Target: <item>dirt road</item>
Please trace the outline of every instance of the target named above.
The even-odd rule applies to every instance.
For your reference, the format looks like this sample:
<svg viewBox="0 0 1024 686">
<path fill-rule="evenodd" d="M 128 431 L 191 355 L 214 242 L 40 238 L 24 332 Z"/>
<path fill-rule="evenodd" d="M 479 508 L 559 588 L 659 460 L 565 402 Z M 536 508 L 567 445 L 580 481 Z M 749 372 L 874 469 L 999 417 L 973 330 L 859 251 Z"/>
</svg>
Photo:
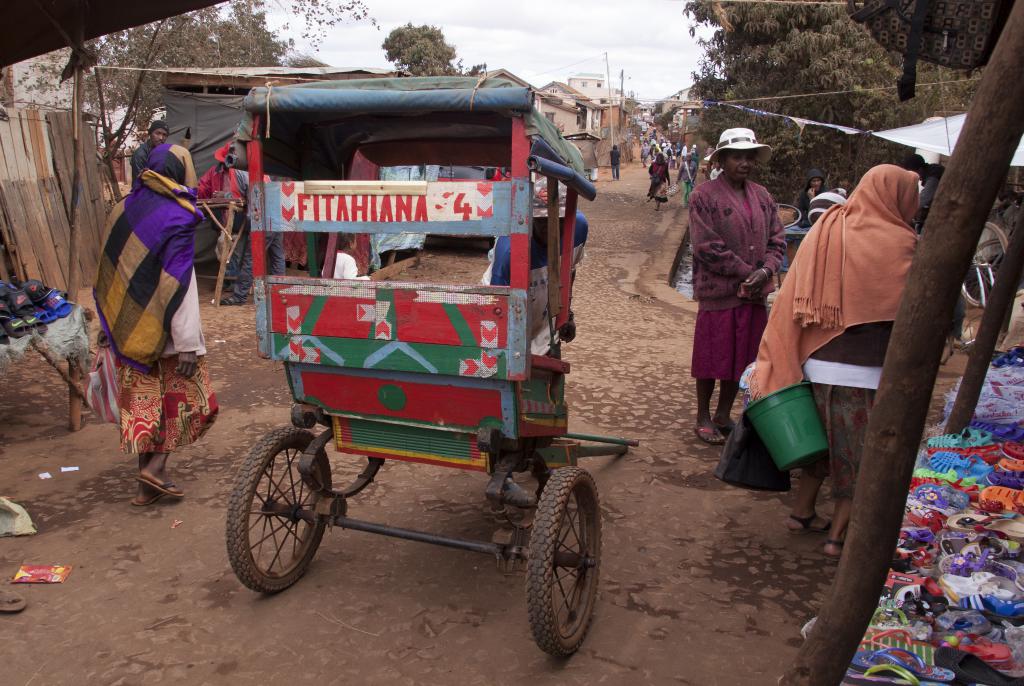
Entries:
<svg viewBox="0 0 1024 686">
<path fill-rule="evenodd" d="M 667 274 L 686 222 L 679 195 L 660 214 L 642 200 L 647 176 L 637 165 L 624 170 L 622 182 L 600 182 L 598 201 L 586 207 L 591 233 L 573 302 L 580 333 L 565 355 L 574 365 L 569 385 L 572 430 L 640 437 L 643 446 L 623 458 L 591 458 L 586 465 L 598 480 L 604 517 L 603 568 L 595 624 L 581 651 L 569 661 L 555 661 L 537 650 L 528 633 L 522 576 L 503 576 L 486 557 L 350 532 L 329 531 L 309 572 L 292 590 L 264 598 L 241 587 L 228 566 L 224 541 L 225 504 L 236 466 L 263 432 L 288 422 L 290 399 L 281 367 L 255 356 L 252 307 L 203 309 L 210 364 L 223 412 L 203 442 L 176 455 L 172 470 L 188 498 L 142 510 L 127 505 L 134 489 L 132 461 L 119 452 L 114 428 L 91 420 L 79 434 L 66 434 L 62 397 L 53 372 L 33 361 L 5 379 L 0 401 L 0 492 L 27 506 L 41 532 L 33 537 L 0 540 L 0 577 L 9 577 L 21 563 L 65 563 L 75 567 L 65 585 L 21 587 L 31 604 L 24 613 L 0 617 L 1 684 L 228 684 L 288 682 L 294 684 L 771 684 L 800 644 L 799 626 L 812 616 L 835 568 L 820 552 L 821 538 L 789 535 L 784 527 L 787 498 L 728 489 L 710 475 L 718 453 L 696 442 L 691 432 L 694 397 L 689 372 L 694 307 L 666 285 Z M 463 536 L 489 538 L 492 529 L 480 474 L 392 463 L 350 509 L 352 516 Z M 80 471 L 62 474 L 59 466 L 80 466 Z"/>
</svg>

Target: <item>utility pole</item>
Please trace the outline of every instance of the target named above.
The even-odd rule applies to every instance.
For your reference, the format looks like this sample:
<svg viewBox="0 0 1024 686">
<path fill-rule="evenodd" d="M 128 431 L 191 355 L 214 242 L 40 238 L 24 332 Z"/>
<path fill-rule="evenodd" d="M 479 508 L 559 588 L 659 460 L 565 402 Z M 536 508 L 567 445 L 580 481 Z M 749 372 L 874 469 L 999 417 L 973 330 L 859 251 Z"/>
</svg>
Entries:
<svg viewBox="0 0 1024 686">
<path fill-rule="evenodd" d="M 620 86 L 618 99 L 619 107 L 619 127 L 625 130 L 624 121 L 625 112 L 624 105 L 624 69 L 620 69 Z"/>
<path fill-rule="evenodd" d="M 611 133 L 611 137 L 613 145 L 617 143 L 616 137 L 615 128 L 612 124 L 611 119 L 612 93 L 612 88 L 610 78 L 610 69 L 608 59 L 608 53 L 605 51 L 606 71 L 606 80 L 608 92 L 608 97 L 609 101 L 608 105 L 609 121 L 609 128 Z"/>
</svg>

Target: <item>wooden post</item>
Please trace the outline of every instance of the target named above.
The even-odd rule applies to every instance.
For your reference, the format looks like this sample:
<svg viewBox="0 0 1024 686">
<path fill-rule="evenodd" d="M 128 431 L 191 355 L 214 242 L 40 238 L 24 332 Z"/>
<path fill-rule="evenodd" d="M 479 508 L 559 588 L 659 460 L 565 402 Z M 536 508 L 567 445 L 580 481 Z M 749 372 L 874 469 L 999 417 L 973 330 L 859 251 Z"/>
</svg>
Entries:
<svg viewBox="0 0 1024 686">
<path fill-rule="evenodd" d="M 77 359 L 68 359 L 68 369 L 69 401 L 69 430 L 74 432 L 80 430 L 82 426 L 81 420 L 82 412 L 82 401 L 80 388 L 81 376 L 81 371 Z"/>
<path fill-rule="evenodd" d="M 1019 56 L 1024 53 L 1024 3 L 1016 3 L 983 75 L 952 158 L 941 181 L 905 289 L 892 334 L 873 411 L 870 416 L 844 550 L 836 575 L 811 633 L 779 683 L 788 686 L 830 686 L 839 684 L 872 616 L 888 570 L 904 511 L 904 504 L 949 324 L 960 287 L 959 276 L 965 273 L 997 191 L 1024 130 L 1024 85 L 1019 78 Z"/>
<path fill-rule="evenodd" d="M 73 171 L 69 244 L 69 260 L 67 289 L 69 300 L 77 302 L 80 283 L 80 265 L 79 260 L 81 233 L 81 220 L 82 188 L 84 176 L 84 164 L 82 146 L 82 123 L 81 116 L 83 93 L 83 69 L 81 65 L 81 58 L 73 57 L 75 63 L 73 85 Z"/>
<path fill-rule="evenodd" d="M 548 316 L 553 319 L 559 316 L 561 301 L 561 294 L 559 250 L 560 236 L 559 207 L 559 183 L 557 179 L 548 176 L 547 181 L 548 196 L 547 201 L 548 220 L 547 227 L 548 284 Z"/>
<path fill-rule="evenodd" d="M 945 427 L 947 433 L 960 432 L 969 424 L 975 410 L 1008 309 L 1012 306 L 1024 263 L 1024 224 L 1018 216 L 1008 247 L 998 271 L 983 314 L 979 330 L 974 341 L 956 399 Z"/>
</svg>

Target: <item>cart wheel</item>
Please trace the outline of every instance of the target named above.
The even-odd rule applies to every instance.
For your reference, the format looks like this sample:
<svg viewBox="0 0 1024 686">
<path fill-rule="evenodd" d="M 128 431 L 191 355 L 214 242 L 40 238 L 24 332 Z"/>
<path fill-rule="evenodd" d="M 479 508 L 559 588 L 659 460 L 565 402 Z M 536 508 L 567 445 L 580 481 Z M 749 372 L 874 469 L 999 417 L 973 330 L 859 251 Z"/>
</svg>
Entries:
<svg viewBox="0 0 1024 686">
<path fill-rule="evenodd" d="M 526 585 L 529 620 L 534 639 L 542 650 L 555 656 L 568 656 L 575 652 L 583 642 L 590 625 L 597 592 L 600 555 L 600 511 L 596 485 L 590 474 L 581 468 L 565 467 L 554 471 L 543 490 L 533 524 L 529 550 Z"/>
<path fill-rule="evenodd" d="M 237 473 L 228 506 L 226 535 L 228 556 L 232 567 L 240 581 L 252 590 L 267 593 L 275 593 L 290 587 L 304 574 L 321 541 L 326 524 L 325 518 L 317 517 L 312 523 L 300 516 L 313 514 L 319 496 L 305 485 L 298 470 L 300 457 L 314 437 L 310 431 L 285 426 L 270 432 L 253 448 Z M 331 478 L 329 464 L 325 456 L 317 456 L 312 465 L 321 483 L 330 488 Z"/>
</svg>

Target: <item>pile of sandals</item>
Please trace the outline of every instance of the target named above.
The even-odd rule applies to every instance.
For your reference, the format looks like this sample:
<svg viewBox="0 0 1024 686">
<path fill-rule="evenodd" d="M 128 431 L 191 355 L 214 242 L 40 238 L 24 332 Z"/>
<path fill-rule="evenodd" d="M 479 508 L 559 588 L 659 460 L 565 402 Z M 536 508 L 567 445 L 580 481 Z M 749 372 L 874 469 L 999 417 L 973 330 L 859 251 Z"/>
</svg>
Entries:
<svg viewBox="0 0 1024 686">
<path fill-rule="evenodd" d="M 842 682 L 843 686 L 890 684 L 1024 686 L 1024 433 L 1024 411 L 1018 403 L 998 424 L 972 425 L 960 433 L 930 437 L 919 452 L 897 544 L 886 585 L 865 636 Z M 997 392 L 1016 399 L 1014 387 L 1024 386 L 1024 348 L 1015 348 L 994 359 L 985 381 Z"/>
<path fill-rule="evenodd" d="M 46 333 L 47 324 L 70 315 L 74 307 L 66 298 L 66 294 L 56 289 L 48 287 L 38 280 L 32 279 L 21 283 L 14 281 L 8 282 L 0 281 L 0 344 L 7 344 L 10 340 L 24 337 L 34 333 Z"/>
</svg>

